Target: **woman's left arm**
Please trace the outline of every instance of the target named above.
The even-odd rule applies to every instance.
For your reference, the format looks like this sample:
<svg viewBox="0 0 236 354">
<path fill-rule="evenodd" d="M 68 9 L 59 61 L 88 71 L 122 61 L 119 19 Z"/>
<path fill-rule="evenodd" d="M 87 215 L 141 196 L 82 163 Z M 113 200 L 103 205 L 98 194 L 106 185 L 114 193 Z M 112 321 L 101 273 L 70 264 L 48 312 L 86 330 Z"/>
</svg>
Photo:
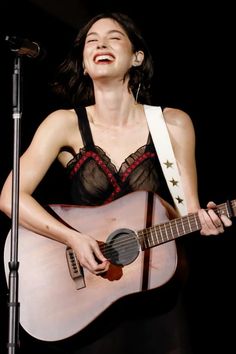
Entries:
<svg viewBox="0 0 236 354">
<path fill-rule="evenodd" d="M 170 108 L 165 108 L 164 114 L 173 148 L 180 174 L 188 212 L 198 212 L 199 217 L 202 227 L 200 233 L 203 235 L 217 235 L 224 232 L 224 227 L 228 227 L 232 225 L 232 221 L 225 215 L 219 216 L 215 213 L 214 209 L 216 206 L 214 202 L 209 202 L 207 205 L 207 209 L 202 209 L 199 202 L 197 176 L 195 152 L 195 133 L 192 121 L 188 114 L 181 110 Z"/>
</svg>

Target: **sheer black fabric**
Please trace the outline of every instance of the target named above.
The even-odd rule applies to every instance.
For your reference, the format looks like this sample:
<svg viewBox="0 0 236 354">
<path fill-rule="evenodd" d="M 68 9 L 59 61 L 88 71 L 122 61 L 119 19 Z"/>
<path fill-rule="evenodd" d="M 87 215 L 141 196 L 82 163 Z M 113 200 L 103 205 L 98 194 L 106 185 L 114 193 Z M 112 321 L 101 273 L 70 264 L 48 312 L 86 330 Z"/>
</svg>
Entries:
<svg viewBox="0 0 236 354">
<path fill-rule="evenodd" d="M 73 152 L 74 158 L 68 163 L 67 168 L 68 175 L 70 179 L 71 191 L 71 196 L 73 203 L 81 205 L 99 205 L 104 204 L 134 191 L 142 190 L 156 193 L 173 205 L 173 202 L 163 175 L 150 133 L 145 146 L 141 146 L 138 150 L 127 157 L 118 170 L 111 161 L 108 155 L 104 152 L 102 148 L 95 146 L 93 140 L 85 108 L 80 107 L 77 111 L 79 126 L 82 137 L 85 146 L 77 153 Z"/>
</svg>

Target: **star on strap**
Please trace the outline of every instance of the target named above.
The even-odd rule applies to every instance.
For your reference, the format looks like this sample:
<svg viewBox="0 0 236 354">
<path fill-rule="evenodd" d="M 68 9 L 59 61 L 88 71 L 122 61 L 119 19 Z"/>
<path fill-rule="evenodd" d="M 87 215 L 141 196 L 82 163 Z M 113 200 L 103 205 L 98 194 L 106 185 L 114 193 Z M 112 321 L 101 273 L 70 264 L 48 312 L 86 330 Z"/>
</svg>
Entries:
<svg viewBox="0 0 236 354">
<path fill-rule="evenodd" d="M 178 201 L 178 204 L 182 204 L 183 203 L 183 199 L 182 198 L 178 196 L 179 197 L 174 198 Z"/>
<path fill-rule="evenodd" d="M 164 163 L 166 166 L 166 168 L 169 168 L 173 166 L 173 162 L 171 162 L 168 160 L 165 162 Z"/>
<path fill-rule="evenodd" d="M 173 178 L 172 179 L 168 181 L 171 183 L 172 183 L 173 186 L 177 186 L 179 182 Z"/>
</svg>

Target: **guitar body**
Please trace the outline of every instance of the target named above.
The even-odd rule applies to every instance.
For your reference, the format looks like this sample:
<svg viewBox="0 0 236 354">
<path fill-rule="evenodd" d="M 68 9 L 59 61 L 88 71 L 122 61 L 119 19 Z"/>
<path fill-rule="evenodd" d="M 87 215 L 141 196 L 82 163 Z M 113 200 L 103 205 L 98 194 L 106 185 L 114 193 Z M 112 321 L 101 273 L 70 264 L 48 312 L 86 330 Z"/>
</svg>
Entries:
<svg viewBox="0 0 236 354">
<path fill-rule="evenodd" d="M 21 325 L 30 335 L 41 340 L 52 341 L 60 340 L 69 337 L 83 329 L 113 303 L 124 296 L 145 290 L 143 281 L 145 276 L 147 286 L 147 290 L 159 287 L 169 281 L 175 272 L 177 264 L 177 256 L 175 240 L 151 248 L 147 251 L 140 251 L 137 256 L 129 265 L 112 265 L 107 273 L 102 276 L 95 276 L 83 268 L 81 276 L 82 286 L 78 286 L 69 271 L 68 262 L 66 255 L 66 246 L 58 242 L 29 231 L 20 226 L 19 231 L 18 253 L 19 263 L 19 286 L 20 320 Z M 110 234 L 119 228 L 126 228 L 136 231 L 146 228 L 147 192 L 135 192 L 106 205 L 95 207 L 85 207 L 65 205 L 49 205 L 53 210 L 67 223 L 78 230 L 91 235 L 99 241 L 105 242 Z M 158 197 L 154 195 L 154 207 L 152 224 L 158 224 L 168 220 L 165 209 Z M 10 257 L 10 231 L 6 240 L 4 252 L 5 273 L 8 279 L 9 273 L 8 264 Z M 149 266 L 144 268 L 144 259 L 146 252 L 149 252 Z"/>
</svg>

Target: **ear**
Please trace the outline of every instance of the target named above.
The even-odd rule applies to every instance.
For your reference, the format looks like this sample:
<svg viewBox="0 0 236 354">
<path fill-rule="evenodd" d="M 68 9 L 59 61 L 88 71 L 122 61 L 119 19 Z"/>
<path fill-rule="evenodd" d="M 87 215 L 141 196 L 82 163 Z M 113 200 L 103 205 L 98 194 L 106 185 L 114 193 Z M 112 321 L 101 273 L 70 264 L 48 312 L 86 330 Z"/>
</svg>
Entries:
<svg viewBox="0 0 236 354">
<path fill-rule="evenodd" d="M 138 51 L 134 53 L 133 62 L 133 64 L 131 65 L 136 66 L 140 66 L 142 63 L 144 59 L 144 55 L 143 51 Z"/>
<path fill-rule="evenodd" d="M 88 73 L 87 72 L 87 70 L 85 66 L 84 61 L 82 62 L 83 74 L 85 77 Z"/>
</svg>

